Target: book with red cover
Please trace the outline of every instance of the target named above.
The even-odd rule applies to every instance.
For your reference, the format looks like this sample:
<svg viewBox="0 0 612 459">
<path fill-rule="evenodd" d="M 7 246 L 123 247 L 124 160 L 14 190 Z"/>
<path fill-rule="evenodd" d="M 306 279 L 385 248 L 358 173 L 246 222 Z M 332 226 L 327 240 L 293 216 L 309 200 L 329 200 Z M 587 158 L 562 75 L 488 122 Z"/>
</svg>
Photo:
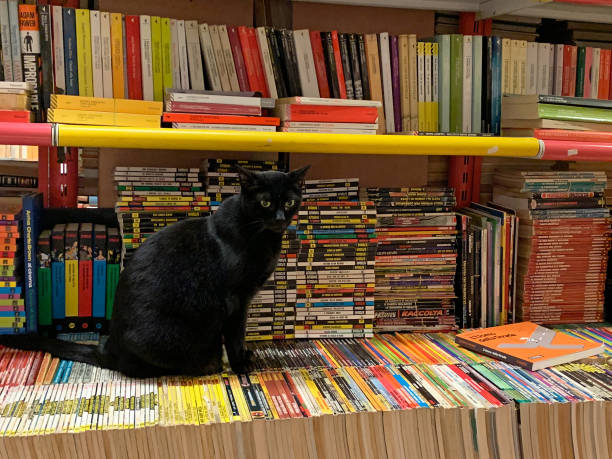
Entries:
<svg viewBox="0 0 612 459">
<path fill-rule="evenodd" d="M 342 64 L 342 60 L 340 52 L 340 48 L 338 36 L 338 31 L 332 31 L 331 33 L 333 48 L 334 59 L 336 67 L 338 82 L 339 86 L 340 98 L 345 99 L 347 98 L 346 87 L 343 68 Z"/>
<path fill-rule="evenodd" d="M 600 70 L 599 77 L 598 94 L 598 98 L 606 100 L 609 98 L 610 84 L 610 76 L 612 60 L 612 50 L 608 49 L 602 49 L 600 53 Z"/>
<path fill-rule="evenodd" d="M 78 279 L 78 317 L 92 317 L 93 273 L 93 228 L 91 223 L 81 223 L 79 230 L 79 253 L 78 264 L 79 268 Z"/>
<path fill-rule="evenodd" d="M 191 102 L 175 102 L 171 101 L 166 103 L 166 111 L 171 112 L 201 114 L 226 115 L 244 115 L 259 116 L 263 113 L 261 107 L 255 106 L 250 106 L 226 104 Z"/>
<path fill-rule="evenodd" d="M 339 106 L 319 105 L 305 105 L 283 104 L 276 107 L 275 114 L 283 120 L 313 122 L 348 123 L 378 123 L 378 109 L 374 107 Z"/>
<path fill-rule="evenodd" d="M 562 96 L 575 97 L 576 78 L 577 56 L 577 46 L 565 45 L 563 51 L 563 57 Z"/>
<path fill-rule="evenodd" d="M 522 322 L 513 324 L 474 330 L 459 334 L 455 338 L 456 343 L 470 350 L 534 371 L 552 366 L 570 362 L 599 354 L 604 351 L 604 344 L 578 338 L 563 332 L 548 329 L 531 322 Z"/>
<path fill-rule="evenodd" d="M 280 119 L 276 117 L 244 116 L 238 115 L 222 115 L 202 114 L 180 113 L 164 113 L 161 121 L 165 122 L 190 123 L 205 124 L 211 123 L 216 124 L 234 124 L 251 125 L 272 126 L 276 126 L 280 125 Z"/>
<path fill-rule="evenodd" d="M 327 72 L 326 70 L 320 31 L 310 31 L 310 38 L 314 61 L 316 75 L 319 89 L 320 97 L 325 98 L 331 97 L 328 82 Z"/>
<path fill-rule="evenodd" d="M 590 97 L 592 81 L 591 78 L 591 74 L 593 62 L 593 47 L 586 47 L 585 54 L 584 82 L 583 91 L 584 97 Z"/>
<path fill-rule="evenodd" d="M 228 26 L 227 29 L 235 67 L 237 75 L 240 91 L 249 91 L 251 90 L 246 69 L 241 45 L 237 27 L 233 26 Z"/>
<path fill-rule="evenodd" d="M 263 72 L 259 48 L 256 37 L 255 29 L 251 27 L 239 26 L 238 31 L 239 38 L 249 83 L 250 90 L 260 92 L 264 97 L 268 97 L 268 91 Z"/>
<path fill-rule="evenodd" d="M 140 38 L 140 17 L 136 15 L 126 15 L 125 19 L 126 41 L 127 78 L 128 90 L 128 99 L 143 100 L 143 95 L 142 76 Z"/>
<path fill-rule="evenodd" d="M 582 131 L 553 129 L 534 129 L 533 133 L 533 137 L 543 140 L 578 141 L 583 142 L 601 142 L 612 143 L 612 132 L 592 131 Z"/>
<path fill-rule="evenodd" d="M 612 143 L 609 141 L 578 141 L 565 139 L 567 140 L 543 140 L 544 144 L 544 152 L 542 156 L 542 160 L 571 160 L 594 161 L 605 161 L 612 157 Z"/>
<path fill-rule="evenodd" d="M 28 111 L 6 110 L 0 110 L 0 122 L 25 123 L 29 123 L 33 121 L 33 112 Z"/>
</svg>

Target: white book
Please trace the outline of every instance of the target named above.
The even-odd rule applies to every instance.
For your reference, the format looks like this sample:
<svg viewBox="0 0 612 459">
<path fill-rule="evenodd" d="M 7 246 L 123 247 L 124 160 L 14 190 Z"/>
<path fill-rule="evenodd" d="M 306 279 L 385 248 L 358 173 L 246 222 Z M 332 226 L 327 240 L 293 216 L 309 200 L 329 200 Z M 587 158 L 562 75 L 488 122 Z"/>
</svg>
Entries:
<svg viewBox="0 0 612 459">
<path fill-rule="evenodd" d="M 62 94 L 65 93 L 66 87 L 65 77 L 63 31 L 63 23 L 62 6 L 52 6 L 51 14 L 52 22 L 52 32 L 53 56 L 55 88 L 54 92 Z M 3 45 L 3 52 L 4 50 L 4 43 Z"/>
<path fill-rule="evenodd" d="M 526 94 L 527 80 L 527 42 L 523 40 L 519 40 L 518 43 L 519 70 L 519 81 L 518 79 L 519 87 L 518 86 L 519 91 L 518 94 L 524 95 Z"/>
<path fill-rule="evenodd" d="M 224 61 L 225 61 L 219 33 L 219 26 L 215 25 L 211 25 L 209 28 L 211 39 L 212 46 L 215 58 L 216 66 L 218 72 L 221 85 L 223 91 L 231 91 L 231 86 L 227 72 L 227 68 Z"/>
<path fill-rule="evenodd" d="M 173 123 L 172 128 L 185 129 L 218 130 L 247 131 L 266 132 L 276 132 L 276 126 L 254 125 L 226 124 L 215 124 L 207 123 L 203 124 L 195 123 Z"/>
<path fill-rule="evenodd" d="M 0 0 L 0 34 L 1 40 L 4 75 L 6 81 L 13 81 L 12 59 L 11 52 L 11 39 L 9 19 L 8 4 L 8 0 Z M 61 11 L 61 7 L 58 7 Z M 61 13 L 60 18 L 61 20 Z"/>
<path fill-rule="evenodd" d="M 154 95 L 153 73 L 152 52 L 151 25 L 150 16 L 146 15 L 140 15 L 140 32 L 141 54 L 142 81 L 143 93 L 143 100 L 148 101 L 154 101 Z"/>
<path fill-rule="evenodd" d="M 323 128 L 346 129 L 363 129 L 365 130 L 372 129 L 376 130 L 378 126 L 377 123 L 346 123 L 324 122 L 310 122 L 288 121 L 284 121 L 282 125 L 283 127 L 298 128 Z"/>
<path fill-rule="evenodd" d="M 563 69 L 563 56 L 564 44 L 554 44 L 555 56 L 554 89 L 554 95 L 558 96 L 562 95 Z"/>
<path fill-rule="evenodd" d="M 232 50 L 226 25 L 219 25 L 219 34 L 225 63 L 232 91 L 240 91 L 239 83 L 235 66 Z"/>
<path fill-rule="evenodd" d="M 189 69 L 187 47 L 186 37 L 185 22 L 184 20 L 176 20 L 177 29 L 177 33 L 179 56 L 180 77 L 181 87 L 183 89 L 190 89 L 189 74 Z"/>
<path fill-rule="evenodd" d="M 171 45 L 171 60 L 172 68 L 173 84 L 174 86 L 182 89 L 180 82 L 181 80 L 180 72 L 179 53 L 179 47 L 177 29 L 177 19 L 170 19 Z"/>
<path fill-rule="evenodd" d="M 172 93 L 166 98 L 170 101 L 175 102 L 208 103 L 212 103 L 228 105 L 250 106 L 261 107 L 261 103 L 262 99 L 258 97 L 230 96 L 225 95 L 211 94 L 187 93 Z"/>
<path fill-rule="evenodd" d="M 104 89 L 102 67 L 101 29 L 100 18 L 100 12 L 95 10 L 90 11 L 91 44 L 92 64 L 92 68 L 94 97 L 104 97 Z"/>
<path fill-rule="evenodd" d="M 204 23 L 199 25 L 199 42 L 201 46 L 201 52 L 204 59 L 204 64 L 210 85 L 212 90 L 217 91 L 223 90 L 218 71 L 209 28 L 208 24 Z"/>
<path fill-rule="evenodd" d="M 547 44 L 548 50 L 548 59 L 549 57 L 548 65 L 548 95 L 554 95 L 555 73 L 555 50 L 553 44 Z"/>
<path fill-rule="evenodd" d="M 101 39 L 102 59 L 103 97 L 108 98 L 113 98 L 113 84 L 112 63 L 110 13 L 106 12 L 101 12 L 100 17 L 100 31 Z"/>
<path fill-rule="evenodd" d="M 34 87 L 31 82 L 22 82 L 4 81 L 0 81 L 0 88 L 4 91 L 8 90 L 12 93 L 17 93 L 21 94 L 27 91 L 33 91 Z"/>
<path fill-rule="evenodd" d="M 302 92 L 303 95 L 309 97 L 319 97 L 319 91 L 310 38 L 310 34 L 308 29 L 303 29 L 301 30 L 295 30 L 293 34 L 297 57 L 298 70 Z"/>
<path fill-rule="evenodd" d="M 548 95 L 549 67 L 549 49 L 547 43 L 537 43 L 536 68 L 536 94 Z"/>
<path fill-rule="evenodd" d="M 300 128 L 282 127 L 280 132 L 306 133 L 312 133 L 335 134 L 355 134 L 372 135 L 376 135 L 377 129 L 346 129 L 324 128 Z"/>
<path fill-rule="evenodd" d="M 317 98 L 311 97 L 298 96 L 294 97 L 281 98 L 276 101 L 276 105 L 289 104 L 312 105 L 331 105 L 373 107 L 377 108 L 382 106 L 381 101 L 369 100 L 346 99 L 324 98 Z"/>
<path fill-rule="evenodd" d="M 473 44 L 472 59 L 472 97 L 473 101 L 471 109 L 471 115 L 472 133 L 481 133 L 482 127 L 482 60 L 483 38 L 484 37 L 476 35 L 472 37 Z M 434 80 L 435 82 L 437 79 L 437 75 Z"/>
<path fill-rule="evenodd" d="M 538 62 L 538 43 L 533 42 L 529 42 L 527 45 L 527 53 L 526 76 L 526 94 L 530 95 L 534 95 L 538 93 L 538 84 L 537 86 L 538 78 L 537 66 Z"/>
<path fill-rule="evenodd" d="M 463 120 L 462 131 L 464 133 L 470 133 L 472 128 L 471 118 L 472 96 L 472 36 L 466 34 L 463 38 L 463 96 L 462 103 L 463 111 L 462 116 Z"/>
<path fill-rule="evenodd" d="M 591 79 L 591 91 L 590 98 L 594 99 L 598 98 L 599 81 L 600 65 L 601 48 L 593 48 L 592 56 Z"/>
<path fill-rule="evenodd" d="M 379 47 L 383 93 L 385 120 L 385 124 L 387 133 L 391 133 L 395 132 L 394 112 L 393 101 L 391 68 L 389 42 L 389 35 L 387 32 L 379 33 Z"/>
<path fill-rule="evenodd" d="M 256 27 L 256 36 L 258 43 L 265 77 L 268 90 L 271 98 L 278 98 L 278 93 L 274 76 L 269 46 L 265 27 Z"/>
<path fill-rule="evenodd" d="M 12 67 L 13 81 L 24 81 L 22 62 L 21 45 L 21 38 L 19 29 L 18 0 L 8 0 L 8 10 L 10 34 L 11 38 L 10 41 L 11 49 Z"/>
</svg>

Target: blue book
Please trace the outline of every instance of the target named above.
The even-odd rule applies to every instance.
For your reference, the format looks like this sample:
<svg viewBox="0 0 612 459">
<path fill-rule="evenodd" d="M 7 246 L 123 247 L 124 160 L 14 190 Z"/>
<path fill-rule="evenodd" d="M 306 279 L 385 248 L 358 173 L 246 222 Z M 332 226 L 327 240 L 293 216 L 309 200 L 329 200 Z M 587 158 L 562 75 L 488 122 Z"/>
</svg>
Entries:
<svg viewBox="0 0 612 459">
<path fill-rule="evenodd" d="M 33 333 L 38 331 L 38 303 L 37 274 L 37 244 L 38 236 L 40 232 L 39 223 L 42 206 L 42 193 L 30 193 L 22 197 L 22 223 L 24 254 L 24 294 L 26 314 L 26 327 L 28 332 Z"/>
<path fill-rule="evenodd" d="M 0 328 L 0 335 L 7 335 L 20 334 L 24 334 L 26 330 L 25 327 L 17 328 L 10 328 L 2 327 L 4 328 Z"/>
<path fill-rule="evenodd" d="M 0 287 L 0 294 L 5 295 L 21 295 L 22 293 L 22 287 Z"/>
<path fill-rule="evenodd" d="M 64 48 L 66 91 L 66 95 L 79 95 L 78 69 L 77 64 L 77 51 L 76 28 L 76 17 L 74 8 L 63 8 L 63 22 Z"/>
<path fill-rule="evenodd" d="M 26 316 L 26 315 L 25 311 L 0 311 L 0 317 L 4 317 L 4 318 L 8 317 L 12 318 L 13 317 L 18 317 L 22 318 Z"/>
<path fill-rule="evenodd" d="M 501 131 L 500 123 L 501 121 L 501 110 L 502 88 L 501 68 L 502 64 L 502 42 L 500 37 L 491 37 L 492 43 L 492 51 L 491 86 L 491 132 L 495 135 L 499 135 Z"/>
<path fill-rule="evenodd" d="M 92 317 L 103 318 L 106 316 L 106 259 L 107 255 L 106 244 L 106 226 L 97 224 L 94 227 L 93 260 L 92 298 Z"/>
<path fill-rule="evenodd" d="M 52 284 L 52 319 L 65 319 L 65 269 L 64 256 L 65 244 L 64 240 L 65 224 L 56 224 L 53 228 L 51 236 Z"/>
</svg>

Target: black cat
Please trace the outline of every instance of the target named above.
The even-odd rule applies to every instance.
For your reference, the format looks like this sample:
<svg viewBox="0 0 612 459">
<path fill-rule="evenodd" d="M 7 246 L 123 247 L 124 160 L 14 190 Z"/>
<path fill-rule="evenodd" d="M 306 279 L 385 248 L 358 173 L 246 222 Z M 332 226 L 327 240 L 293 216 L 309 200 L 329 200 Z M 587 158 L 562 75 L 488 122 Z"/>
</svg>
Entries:
<svg viewBox="0 0 612 459">
<path fill-rule="evenodd" d="M 149 237 L 134 254 L 120 276 L 115 299 L 109 337 L 104 346 L 84 345 L 30 335 L 0 335 L 0 344 L 27 350 L 43 350 L 63 359 L 83 362 L 120 371 L 128 376 L 145 377 L 176 374 L 201 375 L 220 371 L 223 342 L 232 370 L 237 373 L 245 372 L 249 366 L 249 354 L 244 345 L 248 303 L 274 270 L 280 253 L 282 236 L 298 209 L 301 201 L 301 186 L 308 167 L 286 173 L 273 171 L 255 172 L 239 168 L 241 193 L 224 201 L 215 214 L 209 217 L 188 219 L 174 224 Z"/>
</svg>

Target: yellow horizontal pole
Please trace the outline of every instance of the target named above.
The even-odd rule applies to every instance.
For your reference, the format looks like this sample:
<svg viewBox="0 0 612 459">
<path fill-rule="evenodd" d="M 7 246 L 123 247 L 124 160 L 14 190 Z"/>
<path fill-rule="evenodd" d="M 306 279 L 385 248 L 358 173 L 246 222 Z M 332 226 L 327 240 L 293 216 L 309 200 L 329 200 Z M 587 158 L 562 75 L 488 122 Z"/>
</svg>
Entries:
<svg viewBox="0 0 612 459">
<path fill-rule="evenodd" d="M 57 128 L 57 146 L 95 147 L 141 149 L 208 150 L 264 152 L 320 153 L 402 155 L 459 155 L 536 158 L 539 152 L 539 140 L 532 138 L 438 136 L 382 135 L 360 135 L 338 134 L 232 131 L 192 130 L 157 128 L 139 128 L 65 125 L 59 124 Z"/>
</svg>

